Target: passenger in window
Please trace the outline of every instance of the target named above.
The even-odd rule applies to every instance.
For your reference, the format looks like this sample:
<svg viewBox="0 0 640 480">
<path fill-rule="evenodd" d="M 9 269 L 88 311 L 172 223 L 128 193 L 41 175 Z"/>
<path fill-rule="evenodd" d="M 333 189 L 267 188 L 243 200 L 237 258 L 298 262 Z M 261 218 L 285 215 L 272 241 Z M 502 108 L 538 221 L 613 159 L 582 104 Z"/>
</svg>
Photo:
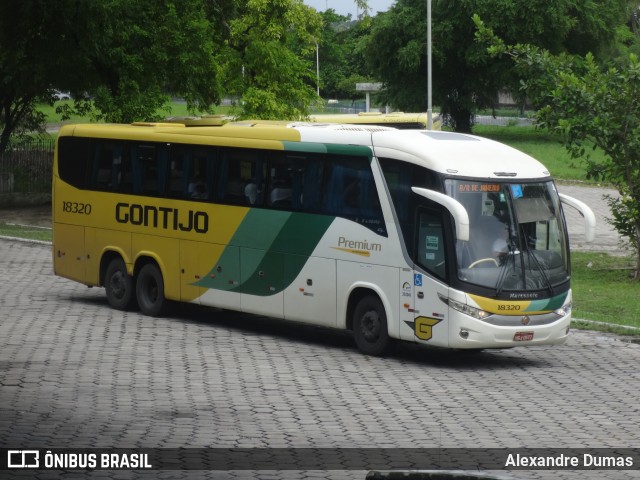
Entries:
<svg viewBox="0 0 640 480">
<path fill-rule="evenodd" d="M 194 176 L 188 186 L 187 191 L 188 195 L 193 198 L 196 193 L 197 185 L 200 184 L 204 185 L 202 177 L 198 176 Z"/>
<path fill-rule="evenodd" d="M 209 197 L 208 196 L 204 182 L 200 181 L 199 181 L 195 184 L 193 193 L 191 194 L 191 198 L 198 199 L 206 199 Z"/>
<path fill-rule="evenodd" d="M 290 183 L 285 179 L 274 179 L 274 187 L 271 193 L 270 199 L 271 205 L 276 206 L 286 206 L 291 203 L 292 189 Z"/>
<path fill-rule="evenodd" d="M 258 199 L 260 192 L 257 184 L 254 178 L 246 186 L 244 192 L 246 198 L 251 205 L 255 205 Z"/>
</svg>

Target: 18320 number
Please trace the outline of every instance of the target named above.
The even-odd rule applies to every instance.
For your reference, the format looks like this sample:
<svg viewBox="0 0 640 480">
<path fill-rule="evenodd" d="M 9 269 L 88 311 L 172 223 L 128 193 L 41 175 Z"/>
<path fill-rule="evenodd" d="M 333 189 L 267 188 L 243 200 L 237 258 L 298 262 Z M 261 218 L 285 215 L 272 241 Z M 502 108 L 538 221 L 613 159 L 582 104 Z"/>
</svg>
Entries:
<svg viewBox="0 0 640 480">
<path fill-rule="evenodd" d="M 67 213 L 90 215 L 92 208 L 91 204 L 85 203 L 73 202 L 67 201 L 63 201 L 62 204 L 63 205 L 62 210 Z"/>
<path fill-rule="evenodd" d="M 501 311 L 518 311 L 521 309 L 521 305 L 501 304 L 499 305 L 498 306 L 498 310 Z"/>
</svg>

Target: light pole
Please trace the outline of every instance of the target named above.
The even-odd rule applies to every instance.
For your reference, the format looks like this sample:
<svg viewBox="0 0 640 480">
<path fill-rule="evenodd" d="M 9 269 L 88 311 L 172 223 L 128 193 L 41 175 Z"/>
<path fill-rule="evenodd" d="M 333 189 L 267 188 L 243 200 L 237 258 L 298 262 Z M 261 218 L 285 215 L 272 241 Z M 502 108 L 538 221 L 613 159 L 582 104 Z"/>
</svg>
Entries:
<svg viewBox="0 0 640 480">
<path fill-rule="evenodd" d="M 427 0 L 427 70 L 428 68 L 427 77 L 427 94 L 428 98 L 427 115 L 427 128 L 432 131 L 433 124 L 432 101 L 432 48 L 431 15 L 431 0 Z"/>
<path fill-rule="evenodd" d="M 318 98 L 320 95 L 320 89 L 319 85 L 320 79 L 319 58 L 319 46 L 317 42 L 318 41 L 315 42 L 316 48 L 316 67 L 317 87 L 317 92 Z"/>
</svg>

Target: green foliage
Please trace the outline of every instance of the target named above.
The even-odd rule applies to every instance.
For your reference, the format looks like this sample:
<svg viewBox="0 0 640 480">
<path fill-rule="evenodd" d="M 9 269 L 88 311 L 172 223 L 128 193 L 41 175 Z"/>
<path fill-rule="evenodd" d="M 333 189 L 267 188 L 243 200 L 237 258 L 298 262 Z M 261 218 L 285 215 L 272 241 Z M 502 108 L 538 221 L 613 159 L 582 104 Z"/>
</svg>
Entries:
<svg viewBox="0 0 640 480">
<path fill-rule="evenodd" d="M 11 134 L 20 136 L 32 131 L 42 129 L 41 123 L 43 118 L 35 107 L 36 101 L 49 98 L 52 85 L 64 64 L 56 58 L 56 51 L 65 49 L 70 42 L 62 35 L 60 21 L 54 9 L 48 6 L 48 2 L 35 0 L 26 0 L 18 2 L 0 1 L 0 154 L 4 151 L 9 143 Z M 62 0 L 57 7 L 64 8 L 69 2 Z"/>
<path fill-rule="evenodd" d="M 361 96 L 361 92 L 356 92 L 355 85 L 359 82 L 373 82 L 373 78 L 369 76 L 363 52 L 366 45 L 366 41 L 371 25 L 371 20 L 368 16 L 359 21 L 353 21 L 350 16 L 343 16 L 336 14 L 334 10 L 330 9 L 323 13 L 323 27 L 319 43 L 319 59 L 321 67 L 320 81 L 321 93 L 324 98 L 356 99 Z"/>
<path fill-rule="evenodd" d="M 624 194 L 619 198 L 607 195 L 606 194 L 605 199 L 610 209 L 612 216 L 606 220 L 615 228 L 628 243 L 631 248 L 637 252 L 640 248 L 640 236 L 638 230 L 638 226 L 637 219 L 640 218 L 640 206 L 636 199 L 627 194 Z"/>
<path fill-rule="evenodd" d="M 484 46 L 474 41 L 475 29 L 472 17 L 476 14 L 509 43 L 530 43 L 556 53 L 564 51 L 579 53 L 604 51 L 614 40 L 610 32 L 627 21 L 629 0 L 562 0 L 551 2 L 547 0 L 449 0 L 433 2 L 432 22 L 433 52 L 433 101 L 440 106 L 455 130 L 470 131 L 472 114 L 479 108 L 490 106 L 494 103 L 499 89 L 508 88 L 517 93 L 517 79 L 512 73 L 511 65 L 506 59 L 491 57 Z M 375 76 L 385 83 L 383 99 L 394 107 L 405 110 L 426 110 L 426 2 L 422 0 L 398 0 L 388 12 L 377 16 L 373 22 L 371 38 L 367 51 L 367 58 Z"/>
<path fill-rule="evenodd" d="M 171 96 L 184 97 L 190 110 L 208 111 L 225 96 L 237 98 L 239 115 L 275 118 L 301 118 L 317 100 L 315 89 L 315 39 L 320 37 L 321 17 L 300 0 L 165 0 L 101 0 L 82 2 L 71 0 L 48 2 L 41 0 L 25 0 L 20 2 L 0 2 L 0 153 L 5 149 L 11 135 L 33 131 L 42 126 L 43 118 L 35 107 L 37 103 L 46 102 L 54 106 L 53 88 L 73 92 L 74 101 L 56 105 L 62 118 L 91 115 L 93 120 L 115 122 L 159 119 L 164 116 Z M 367 3 L 359 0 L 362 7 Z"/>
<path fill-rule="evenodd" d="M 107 0 L 82 3 L 75 15 L 82 21 L 72 23 L 69 34 L 83 40 L 76 47 L 75 57 L 85 80 L 80 84 L 72 79 L 68 85 L 72 91 L 88 92 L 92 101 L 88 104 L 81 99 L 75 106 L 81 111 L 91 105 L 94 109 L 96 119 L 113 122 L 126 122 L 158 119 L 156 111 L 169 101 L 169 92 L 185 97 L 189 103 L 206 106 L 219 100 L 220 87 L 217 66 L 213 61 L 215 31 L 200 0 L 176 0 L 164 2 L 149 0 Z"/>
<path fill-rule="evenodd" d="M 597 163 L 589 162 L 589 174 L 592 178 L 613 183 L 622 195 L 620 200 L 610 200 L 613 216 L 612 223 L 637 251 L 640 244 L 640 104 L 638 100 L 640 93 L 640 64 L 636 55 L 631 55 L 623 70 L 612 67 L 602 71 L 591 56 L 585 58 L 584 71 L 559 73 L 555 88 L 551 91 L 549 104 L 540 110 L 539 115 L 541 120 L 547 127 L 563 134 L 567 148 L 574 157 L 590 157 L 583 143 L 588 140 L 606 153 L 605 162 Z M 637 272 L 640 273 L 640 255 Z"/>
<path fill-rule="evenodd" d="M 598 181 L 606 181 L 616 186 L 621 196 L 620 200 L 610 199 L 609 204 L 612 209 L 611 223 L 635 249 L 637 259 L 636 278 L 640 277 L 640 101 L 640 60 L 632 53 L 621 67 L 602 68 L 591 54 L 581 57 L 573 57 L 567 62 L 568 57 L 552 55 L 547 51 L 525 45 L 507 46 L 479 22 L 479 36 L 490 41 L 495 54 L 506 53 L 512 57 L 524 78 L 533 79 L 523 83 L 526 93 L 531 95 L 539 105 L 545 105 L 537 112 L 540 124 L 563 138 L 565 146 L 573 158 L 586 158 L 588 177 Z M 604 158 L 596 163 L 591 158 L 591 151 L 596 148 L 604 152 Z"/>
<path fill-rule="evenodd" d="M 250 0 L 239 7 L 239 15 L 229 22 L 230 34 L 228 41 L 217 57 L 225 67 L 223 73 L 226 94 L 239 99 L 235 113 L 241 118 L 299 119 L 308 115 L 309 106 L 317 102 L 315 70 L 315 40 L 319 35 L 321 24 L 321 16 L 303 4 L 301 0 Z"/>
</svg>

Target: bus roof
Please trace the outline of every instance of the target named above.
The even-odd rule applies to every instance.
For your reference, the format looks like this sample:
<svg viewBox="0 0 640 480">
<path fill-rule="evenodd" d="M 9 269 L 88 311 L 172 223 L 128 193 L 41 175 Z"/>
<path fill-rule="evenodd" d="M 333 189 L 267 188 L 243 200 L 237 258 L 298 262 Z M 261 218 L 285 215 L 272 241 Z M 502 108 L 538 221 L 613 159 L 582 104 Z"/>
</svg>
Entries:
<svg viewBox="0 0 640 480">
<path fill-rule="evenodd" d="M 182 143 L 302 151 L 327 151 L 320 146 L 328 144 L 369 147 L 377 157 L 398 159 L 426 167 L 451 176 L 486 178 L 536 179 L 550 177 L 549 172 L 539 161 L 509 146 L 477 136 L 440 131 L 418 130 L 401 130 L 375 125 L 326 124 L 303 122 L 283 122 L 246 121 L 226 123 L 223 127 L 217 126 L 186 128 L 183 124 L 161 123 L 139 123 L 128 125 L 93 124 L 67 125 L 61 128 L 59 136 L 74 136 Z M 304 148 L 301 142 L 315 144 Z"/>
<path fill-rule="evenodd" d="M 442 131 L 419 131 L 413 130 L 398 132 L 394 135 L 384 132 L 374 135 L 373 144 L 376 156 L 396 158 L 419 164 L 440 172 L 454 176 L 489 178 L 539 179 L 549 177 L 550 173 L 542 163 L 530 156 L 512 147 L 486 138 L 465 134 Z"/>
</svg>

